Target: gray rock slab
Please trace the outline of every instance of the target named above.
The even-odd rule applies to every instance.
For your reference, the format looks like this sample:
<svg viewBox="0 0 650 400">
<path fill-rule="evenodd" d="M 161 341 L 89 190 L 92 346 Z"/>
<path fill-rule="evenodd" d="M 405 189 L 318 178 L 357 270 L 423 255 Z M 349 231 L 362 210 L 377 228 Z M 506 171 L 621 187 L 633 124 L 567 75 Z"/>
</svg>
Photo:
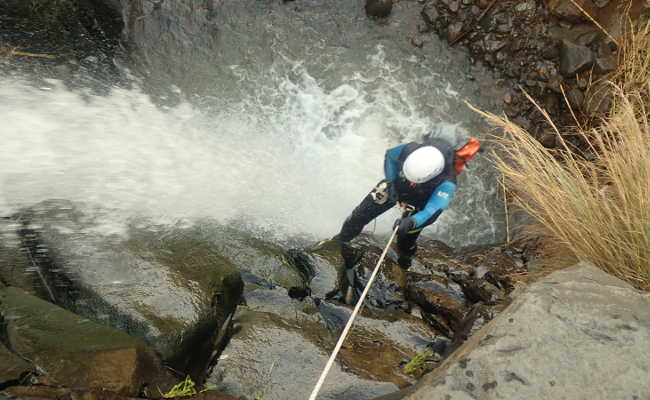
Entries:
<svg viewBox="0 0 650 400">
<path fill-rule="evenodd" d="M 534 284 L 516 299 L 511 306 L 464 344 L 436 370 L 424 378 L 410 394 L 394 397 L 411 400 L 434 399 L 462 400 L 519 399 L 650 399 L 650 294 L 637 291 L 626 283 L 585 262 L 567 269 L 556 272 Z"/>
</svg>

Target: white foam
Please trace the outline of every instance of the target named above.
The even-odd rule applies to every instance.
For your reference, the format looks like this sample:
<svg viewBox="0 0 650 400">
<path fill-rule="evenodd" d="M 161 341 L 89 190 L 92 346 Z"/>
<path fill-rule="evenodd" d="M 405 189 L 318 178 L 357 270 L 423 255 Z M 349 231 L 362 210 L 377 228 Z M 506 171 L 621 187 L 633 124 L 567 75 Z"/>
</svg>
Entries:
<svg viewBox="0 0 650 400">
<path fill-rule="evenodd" d="M 328 90 L 296 63 L 288 73 L 270 73 L 256 93 L 241 100 L 221 99 L 221 106 L 204 110 L 185 103 L 172 107 L 159 107 L 141 90 L 116 88 L 102 96 L 67 89 L 61 82 L 51 80 L 45 90 L 15 78 L 0 77 L 0 114 L 4 118 L 0 128 L 0 215 L 8 215 L 23 207 L 51 198 L 60 198 L 91 203 L 120 210 L 128 215 L 143 215 L 165 220 L 189 219 L 211 217 L 223 222 L 243 217 L 266 229 L 291 235 L 309 233 L 320 238 L 335 234 L 345 218 L 383 174 L 383 155 L 386 147 L 427 132 L 433 116 L 419 114 L 415 99 L 393 73 L 400 68 L 385 63 L 383 51 L 381 47 L 369 60 L 365 73 L 341 78 L 341 83 Z M 378 223 L 379 231 L 385 231 L 397 213 L 389 214 Z M 106 226 L 109 231 L 119 231 L 119 227 Z"/>
</svg>

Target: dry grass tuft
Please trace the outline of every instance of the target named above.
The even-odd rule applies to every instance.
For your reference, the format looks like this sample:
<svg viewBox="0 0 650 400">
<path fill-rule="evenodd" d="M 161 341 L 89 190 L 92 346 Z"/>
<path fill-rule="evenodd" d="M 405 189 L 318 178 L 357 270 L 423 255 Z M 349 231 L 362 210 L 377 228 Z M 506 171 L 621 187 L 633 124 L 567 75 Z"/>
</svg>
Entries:
<svg viewBox="0 0 650 400">
<path fill-rule="evenodd" d="M 588 130 L 578 128 L 569 132 L 560 132 L 548 115 L 541 110 L 558 136 L 560 145 L 558 149 L 547 149 L 523 129 L 506 118 L 479 111 L 491 124 L 502 129 L 505 134 L 497 140 L 502 150 L 495 158 L 497 166 L 504 175 L 506 183 L 517 204 L 531 215 L 550 237 L 569 249 L 580 259 L 586 260 L 642 289 L 650 290 L 650 123 L 649 119 L 650 69 L 650 22 L 639 29 L 626 43 L 621 55 L 620 68 L 610 82 L 615 98 L 608 116 L 603 117 L 598 125 Z M 586 159 L 578 154 L 567 139 L 568 135 L 579 135 L 593 156 Z"/>
</svg>

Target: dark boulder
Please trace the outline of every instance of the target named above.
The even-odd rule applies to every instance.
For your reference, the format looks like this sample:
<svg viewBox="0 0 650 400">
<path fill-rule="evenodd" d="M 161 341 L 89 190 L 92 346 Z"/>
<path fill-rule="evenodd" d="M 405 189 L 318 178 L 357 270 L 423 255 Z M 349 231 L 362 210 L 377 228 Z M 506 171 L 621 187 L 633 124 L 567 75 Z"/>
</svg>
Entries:
<svg viewBox="0 0 650 400">
<path fill-rule="evenodd" d="M 393 0 L 366 0 L 365 10 L 368 17 L 384 18 L 389 16 L 392 10 L 393 4 Z"/>
<path fill-rule="evenodd" d="M 578 45 L 566 40 L 562 40 L 560 48 L 560 72 L 567 77 L 573 77 L 578 72 L 584 71 L 593 65 L 594 61 L 594 53 L 587 47 Z"/>
<path fill-rule="evenodd" d="M 566 0 L 548 0 L 547 7 L 551 14 L 572 23 L 575 23 L 588 20 L 584 13 L 574 5 L 572 1 Z M 597 9 L 592 0 L 575 0 L 576 3 L 591 16 L 596 16 Z"/>
</svg>

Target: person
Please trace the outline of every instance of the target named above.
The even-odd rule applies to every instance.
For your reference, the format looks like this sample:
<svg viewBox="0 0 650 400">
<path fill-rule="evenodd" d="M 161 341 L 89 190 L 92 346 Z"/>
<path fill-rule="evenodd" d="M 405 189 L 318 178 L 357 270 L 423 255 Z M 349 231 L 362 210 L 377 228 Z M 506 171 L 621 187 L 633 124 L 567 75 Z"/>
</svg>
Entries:
<svg viewBox="0 0 650 400">
<path fill-rule="evenodd" d="M 423 229 L 436 221 L 453 200 L 457 185 L 456 176 L 461 173 L 465 165 L 480 148 L 479 142 L 473 137 L 457 150 L 454 141 L 445 140 L 439 134 L 440 128 L 435 126 L 431 133 L 421 142 L 412 142 L 398 145 L 387 150 L 384 159 L 384 178 L 371 191 L 352 212 L 343 224 L 340 231 L 333 239 L 342 242 L 342 254 L 348 269 L 357 261 L 348 262 L 351 251 L 348 243 L 358 235 L 366 224 L 393 207 L 397 202 L 403 210 L 402 217 L 396 220 L 393 228 L 397 228 L 397 267 L 392 272 L 399 288 L 403 291 L 406 287 L 406 272 L 410 267 L 417 250 L 417 240 Z"/>
</svg>

